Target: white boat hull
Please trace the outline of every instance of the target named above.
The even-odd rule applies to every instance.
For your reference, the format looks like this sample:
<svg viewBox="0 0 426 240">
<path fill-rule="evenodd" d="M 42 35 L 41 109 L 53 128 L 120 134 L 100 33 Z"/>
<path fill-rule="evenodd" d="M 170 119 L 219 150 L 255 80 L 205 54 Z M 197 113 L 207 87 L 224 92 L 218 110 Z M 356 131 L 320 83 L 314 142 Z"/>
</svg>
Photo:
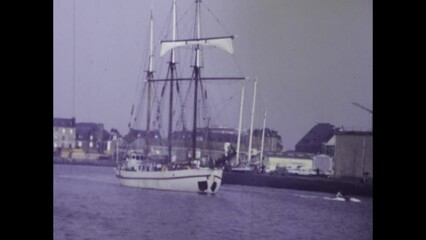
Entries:
<svg viewBox="0 0 426 240">
<path fill-rule="evenodd" d="M 129 187 L 152 189 L 162 190 L 179 191 L 206 193 L 216 193 L 219 189 L 221 185 L 223 170 L 221 169 L 211 169 L 207 168 L 161 171 L 130 171 L 122 169 L 120 170 L 116 168 L 116 176 L 119 180 L 121 185 Z"/>
</svg>

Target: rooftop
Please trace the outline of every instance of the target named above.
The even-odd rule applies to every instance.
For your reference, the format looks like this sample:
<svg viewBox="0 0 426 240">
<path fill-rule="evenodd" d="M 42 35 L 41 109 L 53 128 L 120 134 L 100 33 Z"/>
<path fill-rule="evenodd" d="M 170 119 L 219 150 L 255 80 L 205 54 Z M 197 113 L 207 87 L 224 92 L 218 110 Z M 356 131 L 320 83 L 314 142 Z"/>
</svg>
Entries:
<svg viewBox="0 0 426 240">
<path fill-rule="evenodd" d="M 75 127 L 75 118 L 69 118 L 71 119 L 63 118 L 54 118 L 53 121 L 53 126 L 56 127 Z"/>
</svg>

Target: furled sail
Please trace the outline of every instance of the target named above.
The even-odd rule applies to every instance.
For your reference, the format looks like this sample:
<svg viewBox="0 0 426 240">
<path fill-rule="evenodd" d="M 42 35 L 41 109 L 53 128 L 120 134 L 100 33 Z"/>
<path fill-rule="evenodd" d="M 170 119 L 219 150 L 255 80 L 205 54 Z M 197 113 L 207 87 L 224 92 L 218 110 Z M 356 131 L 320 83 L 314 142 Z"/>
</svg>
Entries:
<svg viewBox="0 0 426 240">
<path fill-rule="evenodd" d="M 233 54 L 233 48 L 232 41 L 234 37 L 233 36 L 229 36 L 227 37 L 208 38 L 192 39 L 183 40 L 167 41 L 161 41 L 161 45 L 160 56 L 162 56 L 172 49 L 178 47 L 190 45 L 197 45 L 197 44 L 217 47 L 231 54 Z"/>
</svg>

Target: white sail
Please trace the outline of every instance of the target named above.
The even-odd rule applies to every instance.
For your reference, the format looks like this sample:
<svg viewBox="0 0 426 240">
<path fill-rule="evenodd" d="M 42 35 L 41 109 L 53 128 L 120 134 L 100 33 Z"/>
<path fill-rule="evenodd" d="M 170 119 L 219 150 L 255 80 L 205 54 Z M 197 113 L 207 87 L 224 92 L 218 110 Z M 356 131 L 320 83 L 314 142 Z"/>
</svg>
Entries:
<svg viewBox="0 0 426 240">
<path fill-rule="evenodd" d="M 228 36 L 230 37 L 208 38 L 192 39 L 186 40 L 164 41 L 161 42 L 160 56 L 162 56 L 172 49 L 183 46 L 192 45 L 204 45 L 217 47 L 231 54 L 233 54 L 234 50 L 233 49 L 233 43 L 232 45 L 233 36 Z"/>
</svg>

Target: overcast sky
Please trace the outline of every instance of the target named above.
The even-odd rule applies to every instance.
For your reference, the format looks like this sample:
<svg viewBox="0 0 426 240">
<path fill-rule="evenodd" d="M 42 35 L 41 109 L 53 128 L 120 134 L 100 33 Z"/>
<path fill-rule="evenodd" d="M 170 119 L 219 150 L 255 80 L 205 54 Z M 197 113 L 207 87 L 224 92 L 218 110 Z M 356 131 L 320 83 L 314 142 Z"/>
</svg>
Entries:
<svg viewBox="0 0 426 240">
<path fill-rule="evenodd" d="M 220 50 L 209 49 L 205 51 L 205 76 L 244 76 L 258 79 L 258 89 L 255 120 L 255 128 L 261 128 L 263 111 L 267 110 L 267 127 L 277 130 L 282 137 L 285 149 L 293 149 L 298 140 L 316 123 L 326 122 L 352 130 L 371 130 L 372 115 L 351 104 L 355 102 L 372 109 L 372 0 L 203 0 L 202 19 L 202 33 L 204 37 L 235 35 L 234 45 L 235 53 L 231 56 Z M 131 106 L 135 100 L 136 89 L 143 77 L 147 58 L 149 17 L 152 0 L 75 0 L 75 26 L 74 21 L 74 0 L 54 0 L 54 116 L 68 118 L 75 116 L 78 122 L 95 122 L 104 123 L 106 129 L 117 128 L 122 134 L 127 132 Z M 214 124 L 238 126 L 238 108 L 242 83 L 227 83 L 218 90 L 216 86 L 209 93 L 213 102 L 209 110 L 214 117 Z M 153 3 L 156 43 L 170 30 L 170 12 L 172 0 L 157 0 Z M 178 0 L 179 37 L 187 38 L 193 26 L 185 22 L 193 16 L 193 0 Z M 253 80 L 248 82 L 244 109 L 244 128 L 249 128 Z M 168 58 L 155 58 L 156 77 L 164 79 L 165 63 Z M 190 68 L 183 65 L 184 60 L 180 60 L 180 74 L 190 73 Z M 179 58 L 185 58 L 186 51 L 178 52 Z M 232 110 L 223 110 L 229 105 Z M 73 101 L 73 82 L 75 86 Z"/>
</svg>

